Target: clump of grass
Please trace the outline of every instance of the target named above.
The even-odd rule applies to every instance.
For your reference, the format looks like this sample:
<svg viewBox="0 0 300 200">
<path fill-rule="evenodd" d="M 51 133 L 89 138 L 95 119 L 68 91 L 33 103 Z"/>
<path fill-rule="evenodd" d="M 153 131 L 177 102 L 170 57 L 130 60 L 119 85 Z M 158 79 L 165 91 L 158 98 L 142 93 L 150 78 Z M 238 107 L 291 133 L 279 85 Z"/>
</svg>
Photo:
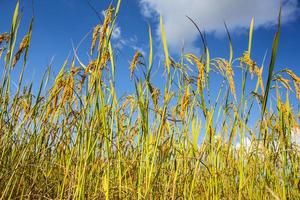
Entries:
<svg viewBox="0 0 300 200">
<path fill-rule="evenodd" d="M 2 76 L 0 90 L 0 199 L 162 199 L 166 198 L 175 199 L 299 199 L 300 181 L 299 165 L 300 159 L 299 146 L 292 140 L 299 129 L 299 111 L 290 101 L 293 89 L 299 99 L 300 78 L 292 71 L 287 69 L 274 73 L 274 68 L 280 25 L 276 34 L 266 88 L 262 76 L 264 66 L 259 66 L 251 57 L 251 50 L 254 19 L 250 25 L 248 50 L 240 57 L 234 59 L 230 35 L 226 27 L 229 39 L 230 59 L 210 58 L 208 46 L 204 40 L 204 54 L 199 57 L 192 54 L 183 54 L 177 62 L 170 58 L 162 18 L 160 22 L 165 60 L 166 81 L 162 91 L 152 82 L 153 54 L 151 29 L 149 27 L 149 51 L 148 64 L 140 51 L 135 54 L 128 73 L 134 83 L 135 93 L 118 99 L 116 93 L 117 86 L 114 82 L 115 67 L 113 46 L 109 40 L 119 11 L 120 0 L 115 8 L 111 7 L 105 12 L 104 22 L 95 26 L 91 39 L 90 62 L 85 64 L 80 61 L 74 49 L 74 57 L 65 61 L 49 90 L 45 89 L 48 83 L 50 68 L 45 73 L 38 91 L 33 91 L 32 84 L 23 86 L 22 81 L 32 32 L 33 20 L 19 48 L 15 50 L 16 37 L 20 21 L 19 7 L 17 3 L 13 18 L 11 32 L 0 34 L 0 47 L 5 63 Z M 22 63 L 23 69 L 20 75 L 17 91 L 11 92 L 11 72 Z M 233 76 L 236 70 L 242 70 L 242 83 L 236 83 Z M 220 83 L 211 80 L 211 76 L 221 76 Z M 268 94 L 275 94 L 276 98 L 271 102 Z M 257 76 L 253 79 L 246 78 L 248 73 Z M 255 88 L 249 87 L 251 81 L 257 84 Z M 257 120 L 253 125 L 249 123 L 249 118 Z M 258 119 L 257 114 L 259 107 L 262 117 Z M 135 69 L 139 63 L 142 73 Z M 241 89 L 241 95 L 236 94 L 237 89 Z M 217 96 L 211 99 L 211 93 Z M 280 89 L 280 84 L 286 87 Z"/>
</svg>

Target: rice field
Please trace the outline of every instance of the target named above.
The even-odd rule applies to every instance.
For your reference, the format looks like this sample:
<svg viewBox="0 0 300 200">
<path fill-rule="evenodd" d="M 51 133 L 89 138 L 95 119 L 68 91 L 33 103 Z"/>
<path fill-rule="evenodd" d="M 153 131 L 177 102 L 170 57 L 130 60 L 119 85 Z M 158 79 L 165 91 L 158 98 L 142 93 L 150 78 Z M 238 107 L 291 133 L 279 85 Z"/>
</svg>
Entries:
<svg viewBox="0 0 300 200">
<path fill-rule="evenodd" d="M 29 25 L 27 34 L 21 36 L 17 34 L 21 19 L 21 13 L 18 2 L 12 16 L 11 29 L 4 33 L 0 33 L 1 76 L 0 91 L 0 199 L 217 199 L 300 199 L 300 128 L 299 123 L 300 113 L 296 103 L 300 98 L 300 77 L 289 69 L 276 71 L 275 64 L 280 34 L 280 14 L 272 48 L 270 62 L 261 67 L 251 58 L 252 38 L 255 19 L 250 22 L 248 47 L 240 57 L 233 57 L 231 38 L 228 30 L 228 58 L 212 58 L 206 41 L 202 36 L 203 50 L 201 55 L 182 53 L 178 59 L 173 59 L 170 55 L 162 17 L 160 23 L 165 85 L 159 86 L 152 82 L 152 77 L 156 67 L 154 57 L 152 32 L 149 26 L 149 47 L 147 56 L 140 52 L 136 52 L 127 71 L 136 92 L 120 97 L 116 93 L 119 87 L 115 83 L 116 66 L 114 48 L 110 39 L 117 20 L 120 4 L 119 0 L 116 6 L 107 8 L 103 23 L 96 25 L 90 35 L 91 41 L 90 55 L 92 59 L 87 63 L 81 62 L 76 50 L 63 64 L 54 81 L 50 82 L 50 69 L 46 69 L 38 90 L 33 90 L 33 84 L 23 85 L 25 68 L 34 30 L 34 19 Z M 17 81 L 17 89 L 13 90 L 12 77 L 16 67 L 22 68 Z M 218 77 L 222 82 L 216 85 L 212 77 Z M 240 82 L 235 81 L 237 74 L 241 74 Z M 268 74 L 265 80 L 262 76 L 263 72 Z"/>
</svg>

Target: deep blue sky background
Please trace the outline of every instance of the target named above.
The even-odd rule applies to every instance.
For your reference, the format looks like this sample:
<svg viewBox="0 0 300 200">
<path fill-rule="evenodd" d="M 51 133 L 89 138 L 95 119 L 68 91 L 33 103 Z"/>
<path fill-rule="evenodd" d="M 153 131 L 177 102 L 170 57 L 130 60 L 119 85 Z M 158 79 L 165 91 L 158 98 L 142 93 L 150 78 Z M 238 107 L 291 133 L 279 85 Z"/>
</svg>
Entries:
<svg viewBox="0 0 300 200">
<path fill-rule="evenodd" d="M 55 75 L 72 49 L 72 40 L 75 47 L 83 37 L 90 32 L 95 25 L 99 23 L 97 16 L 87 3 L 87 0 L 34 0 L 35 20 L 32 39 L 27 68 L 25 75 L 25 81 L 29 82 L 32 81 L 38 83 L 43 73 L 53 57 L 52 72 Z M 115 46 L 121 40 L 126 41 L 126 45 L 117 52 L 117 80 L 116 85 L 118 90 L 118 94 L 122 94 L 126 91 L 133 92 L 133 85 L 129 80 L 129 63 L 134 55 L 134 51 L 138 49 L 147 53 L 148 49 L 148 22 L 152 27 L 156 47 L 154 50 L 160 51 L 161 45 L 158 38 L 155 34 L 155 30 L 157 26 L 157 19 L 146 19 L 141 13 L 141 9 L 139 5 L 139 0 L 124 0 L 121 5 L 119 17 L 117 23 L 121 30 L 121 37 L 114 41 Z M 300 75 L 300 22 L 299 18 L 283 25 L 281 35 L 278 54 L 275 71 L 286 67 L 290 68 L 298 75 Z M 252 56 L 260 65 L 267 49 L 269 57 L 276 26 L 272 26 L 267 28 L 257 28 L 254 33 Z M 208 33 L 207 38 L 212 57 L 228 57 L 228 41 L 226 36 L 217 36 Z M 4 32 L 9 31 L 16 0 L 0 0 L 0 32 Z M 247 30 L 242 33 L 233 33 L 232 37 L 234 48 L 235 57 L 240 56 L 247 49 L 248 41 Z M 27 30 L 32 14 L 32 7 L 31 0 L 25 0 L 20 2 L 23 10 L 23 15 L 19 35 L 23 36 Z M 88 53 L 90 45 L 91 33 L 90 33 L 79 49 L 78 55 L 82 60 L 87 62 L 89 58 Z M 91 4 L 96 8 L 99 13 L 109 5 L 110 1 L 98 0 L 90 0 Z M 157 86 L 161 86 L 160 82 L 161 74 L 159 73 L 154 80 Z M 266 76 L 269 61 L 267 58 L 265 65 L 264 76 Z M 235 79 L 239 80 L 238 72 Z M 15 74 L 17 74 L 19 69 L 15 69 Z"/>
</svg>

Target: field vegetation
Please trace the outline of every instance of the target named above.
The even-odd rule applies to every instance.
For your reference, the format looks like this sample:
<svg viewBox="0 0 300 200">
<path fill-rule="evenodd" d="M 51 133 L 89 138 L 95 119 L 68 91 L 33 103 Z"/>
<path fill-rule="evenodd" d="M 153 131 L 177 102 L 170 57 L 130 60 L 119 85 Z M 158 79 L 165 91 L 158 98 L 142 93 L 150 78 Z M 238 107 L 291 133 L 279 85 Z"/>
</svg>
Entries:
<svg viewBox="0 0 300 200">
<path fill-rule="evenodd" d="M 136 92 L 120 97 L 115 94 L 118 87 L 115 82 L 116 64 L 113 44 L 110 39 L 118 14 L 121 1 L 107 9 L 103 23 L 96 25 L 91 35 L 90 61 L 86 63 L 82 62 L 75 48 L 72 56 L 65 60 L 54 81 L 50 83 L 50 68 L 46 69 L 38 90 L 33 90 L 33 84 L 24 85 L 24 71 L 28 69 L 26 64 L 35 20 L 31 21 L 27 34 L 17 43 L 18 30 L 21 22 L 21 15 L 18 2 L 12 17 L 11 29 L 0 35 L 1 68 L 0 99 L 0 199 L 217 199 L 300 199 L 300 155 L 299 148 L 293 138 L 299 137 L 299 113 L 297 102 L 300 98 L 300 77 L 287 68 L 276 72 L 276 56 L 280 34 L 280 14 L 278 20 L 278 27 L 275 35 L 269 64 L 260 67 L 252 58 L 251 54 L 254 19 L 250 22 L 248 47 L 241 57 L 234 57 L 231 37 L 228 30 L 228 58 L 212 58 L 204 37 L 199 29 L 199 35 L 203 44 L 201 55 L 182 53 L 177 60 L 170 56 L 162 18 L 160 20 L 165 85 L 161 86 L 152 82 L 153 73 L 157 65 L 154 59 L 152 32 L 149 26 L 149 50 L 147 56 L 137 51 L 127 69 Z M 16 67 L 22 68 L 18 81 L 12 79 Z M 236 82 L 237 74 L 241 75 L 240 82 Z M 218 77 L 218 83 L 211 77 Z M 264 70 L 267 75 L 265 80 L 263 74 Z M 14 80 L 17 87 L 12 84 Z"/>
</svg>

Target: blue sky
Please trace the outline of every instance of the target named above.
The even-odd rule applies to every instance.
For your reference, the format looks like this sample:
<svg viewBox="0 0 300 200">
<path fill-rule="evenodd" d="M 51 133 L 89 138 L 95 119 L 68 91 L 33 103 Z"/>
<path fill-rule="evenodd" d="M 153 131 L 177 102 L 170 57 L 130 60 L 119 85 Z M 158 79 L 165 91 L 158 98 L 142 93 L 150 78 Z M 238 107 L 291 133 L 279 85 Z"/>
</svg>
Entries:
<svg viewBox="0 0 300 200">
<path fill-rule="evenodd" d="M 117 54 L 117 85 L 119 94 L 133 89 L 129 81 L 129 65 L 135 50 L 139 50 L 147 54 L 148 48 L 148 23 L 152 28 L 155 40 L 156 52 L 161 53 L 161 46 L 158 31 L 158 15 L 163 15 L 170 50 L 175 58 L 183 42 L 186 46 L 187 51 L 193 51 L 199 54 L 200 41 L 192 24 L 186 19 L 185 15 L 192 17 L 202 29 L 206 31 L 208 44 L 213 57 L 228 57 L 228 41 L 224 32 L 223 20 L 225 20 L 232 35 L 235 57 L 240 56 L 247 49 L 248 41 L 247 28 L 253 15 L 255 19 L 255 29 L 253 41 L 253 57 L 260 65 L 267 49 L 269 56 L 276 27 L 276 19 L 279 7 L 279 0 L 227 0 L 225 5 L 216 0 L 206 1 L 202 0 L 167 0 L 163 1 L 155 0 L 123 0 L 117 22 L 118 31 L 113 41 L 118 50 Z M 34 0 L 35 21 L 33 31 L 33 35 L 26 75 L 26 81 L 38 81 L 49 63 L 53 58 L 53 74 L 56 74 L 72 49 L 72 43 L 76 46 L 85 35 L 89 34 L 79 49 L 78 55 L 84 62 L 89 60 L 88 52 L 90 45 L 92 27 L 99 23 L 98 17 L 85 0 Z M 297 0 L 284 0 L 283 15 L 283 23 L 275 71 L 287 67 L 292 69 L 296 74 L 300 75 L 300 31 L 299 4 Z M 16 0 L 0 0 L 0 32 L 8 31 Z M 21 0 L 21 6 L 23 10 L 23 15 L 19 35 L 22 36 L 27 30 L 32 14 L 32 0 Z M 89 0 L 99 14 L 109 5 L 110 1 L 104 0 Z M 157 74 L 155 80 L 159 86 L 161 74 Z M 265 63 L 266 69 L 269 63 L 267 58 Z M 236 79 L 239 79 L 239 74 L 236 74 Z"/>
</svg>

